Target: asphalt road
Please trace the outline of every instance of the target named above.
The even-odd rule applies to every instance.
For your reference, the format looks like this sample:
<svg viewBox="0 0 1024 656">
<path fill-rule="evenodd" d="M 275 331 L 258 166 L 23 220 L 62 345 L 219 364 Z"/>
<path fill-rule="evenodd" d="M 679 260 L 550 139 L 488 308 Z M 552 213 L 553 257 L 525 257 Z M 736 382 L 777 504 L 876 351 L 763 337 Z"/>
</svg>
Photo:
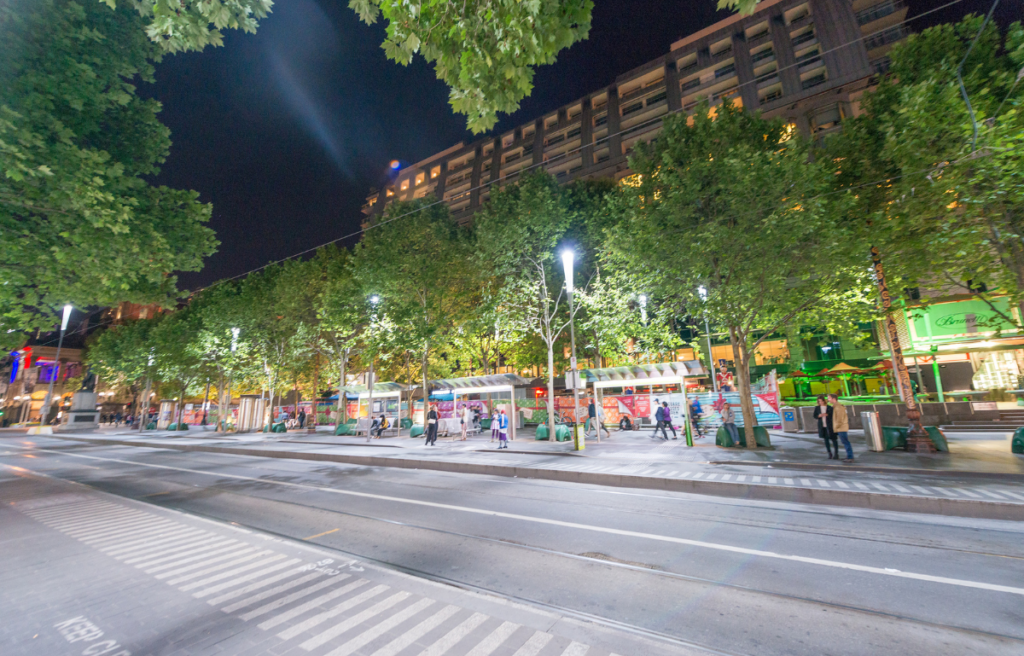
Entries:
<svg viewBox="0 0 1024 656">
<path fill-rule="evenodd" d="M 769 654 L 1024 654 L 1024 526 L 1017 523 L 762 502 L 505 478 L 120 447 L 97 447 L 42 438 L 4 438 L 0 443 L 0 503 L 18 505 L 28 496 L 53 494 L 74 482 L 105 493 L 325 548 L 338 555 L 458 588 L 516 602 L 609 629 L 619 642 L 635 636 L 636 653 L 654 653 L 655 643 L 687 653 Z M 2 533 L 0 555 L 23 551 L 43 537 Z M 537 654 L 560 654 L 550 645 Z M 500 646 L 493 653 L 520 653 Z"/>
</svg>

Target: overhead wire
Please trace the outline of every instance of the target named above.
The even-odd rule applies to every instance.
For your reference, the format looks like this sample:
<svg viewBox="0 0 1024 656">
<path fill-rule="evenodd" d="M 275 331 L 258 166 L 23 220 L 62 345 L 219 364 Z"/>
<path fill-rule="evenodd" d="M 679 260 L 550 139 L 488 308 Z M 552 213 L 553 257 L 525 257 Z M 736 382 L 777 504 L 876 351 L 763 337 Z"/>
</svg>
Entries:
<svg viewBox="0 0 1024 656">
<path fill-rule="evenodd" d="M 325 247 L 360 235 L 374 228 L 378 228 L 441 204 L 447 204 L 447 200 L 441 198 L 396 216 L 376 222 L 339 237 L 227 278 L 223 278 L 191 292 L 194 294 L 257 272 L 272 266 L 297 258 Z M 552 162 L 567 158 L 580 152 L 587 148 L 593 148 L 609 140 L 613 137 L 639 131 L 638 128 L 659 122 L 669 115 L 689 111 L 685 108 L 678 108 L 624 129 L 606 135 L 589 144 L 579 146 L 558 155 L 547 161 L 538 162 L 517 170 L 513 173 L 518 176 L 537 168 L 550 166 Z M 857 44 L 875 35 L 890 30 L 896 25 L 903 25 L 961 3 L 965 0 L 952 0 L 944 4 L 903 20 L 891 26 L 863 35 L 858 38 L 820 52 L 818 56 L 832 53 Z M 931 171 L 934 167 L 922 170 L 890 177 L 876 181 L 821 194 L 818 197 L 847 191 L 858 188 L 880 184 L 890 180 Z M 463 194 L 486 189 L 493 185 L 507 181 L 507 176 L 494 180 L 490 180 L 468 189 Z M 742 87 L 763 81 L 756 78 L 739 84 L 728 91 L 729 94 Z M 795 62 L 786 66 L 775 69 L 774 73 L 804 65 L 807 62 Z M 99 327 L 112 324 L 117 320 L 110 320 L 95 325 Z M 37 346 L 47 345 L 56 341 L 55 338 L 49 342 L 40 342 Z"/>
</svg>

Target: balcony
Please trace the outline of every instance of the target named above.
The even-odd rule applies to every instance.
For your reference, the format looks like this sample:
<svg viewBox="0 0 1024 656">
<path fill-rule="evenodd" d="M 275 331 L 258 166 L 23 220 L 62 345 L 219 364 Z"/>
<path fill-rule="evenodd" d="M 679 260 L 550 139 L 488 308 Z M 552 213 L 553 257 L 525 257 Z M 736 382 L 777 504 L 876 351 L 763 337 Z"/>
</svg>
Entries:
<svg viewBox="0 0 1024 656">
<path fill-rule="evenodd" d="M 681 86 L 681 90 L 684 94 L 688 91 L 696 88 L 700 86 L 701 82 L 700 78 L 695 78 L 684 82 Z"/>
<path fill-rule="evenodd" d="M 757 87 L 760 89 L 770 85 L 779 81 L 779 77 L 777 71 L 774 71 L 762 77 L 757 79 Z"/>
<path fill-rule="evenodd" d="M 819 85 L 825 82 L 827 78 L 825 73 L 820 73 L 801 82 L 802 89 L 805 90 Z"/>
<path fill-rule="evenodd" d="M 714 75 L 715 79 L 722 78 L 735 73 L 736 68 L 734 63 L 730 64 L 717 70 L 715 70 Z"/>
<path fill-rule="evenodd" d="M 621 109 L 621 115 L 624 117 L 642 110 L 644 108 L 644 104 L 641 100 L 640 102 L 633 103 L 625 106 Z"/>
<path fill-rule="evenodd" d="M 902 25 L 898 25 L 881 32 L 870 36 L 864 39 L 865 48 L 869 51 L 899 41 L 907 36 L 907 29 Z"/>
<path fill-rule="evenodd" d="M 751 62 L 756 65 L 759 62 L 773 58 L 775 54 L 772 48 L 767 49 L 756 53 L 751 56 Z"/>
<path fill-rule="evenodd" d="M 777 89 L 765 95 L 764 97 L 760 99 L 761 104 L 766 104 L 774 101 L 782 97 L 782 89 Z"/>
<path fill-rule="evenodd" d="M 816 35 L 813 31 L 809 31 L 796 37 L 792 41 L 792 45 L 794 49 L 804 44 L 806 44 L 816 39 Z"/>
<path fill-rule="evenodd" d="M 858 25 L 862 26 L 890 15 L 902 9 L 906 6 L 904 0 L 886 0 L 886 1 L 863 10 L 857 13 L 856 17 Z"/>
</svg>

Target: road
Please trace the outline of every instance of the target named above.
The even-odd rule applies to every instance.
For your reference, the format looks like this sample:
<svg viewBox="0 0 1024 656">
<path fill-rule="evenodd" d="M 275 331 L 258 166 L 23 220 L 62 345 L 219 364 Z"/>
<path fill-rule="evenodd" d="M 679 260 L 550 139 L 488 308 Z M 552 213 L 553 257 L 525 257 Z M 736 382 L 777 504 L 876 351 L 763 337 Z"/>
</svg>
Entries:
<svg viewBox="0 0 1024 656">
<path fill-rule="evenodd" d="M 484 655 L 727 654 L 1019 654 L 1024 652 L 1024 527 L 1019 523 L 747 500 L 486 476 L 72 443 L 53 438 L 4 438 L 0 443 L 0 525 L 6 526 L 0 544 L 6 564 L 19 563 L 0 604 L 6 618 L 0 636 L 18 654 L 82 654 L 86 643 L 68 641 L 77 625 L 54 626 L 78 618 L 111 635 L 129 653 L 418 654 Z M 211 532 L 211 541 L 240 528 L 275 545 L 264 567 L 235 565 L 230 543 L 211 557 L 223 565 L 216 598 L 251 587 L 286 617 L 272 641 L 244 614 L 197 601 L 188 583 L 169 588 L 115 555 L 136 545 L 159 551 L 176 530 Z M 339 596 L 301 609 L 315 595 L 282 602 L 296 592 L 269 587 L 285 562 L 340 562 L 373 584 L 408 590 L 388 611 L 358 600 L 337 611 Z M 120 580 L 118 592 L 81 596 L 60 589 L 107 578 Z M 468 616 L 452 615 L 422 635 L 428 605 L 445 601 Z M 175 572 L 191 546 L 170 544 L 158 556 Z M 477 616 L 489 618 L 470 634 L 462 626 Z"/>
</svg>

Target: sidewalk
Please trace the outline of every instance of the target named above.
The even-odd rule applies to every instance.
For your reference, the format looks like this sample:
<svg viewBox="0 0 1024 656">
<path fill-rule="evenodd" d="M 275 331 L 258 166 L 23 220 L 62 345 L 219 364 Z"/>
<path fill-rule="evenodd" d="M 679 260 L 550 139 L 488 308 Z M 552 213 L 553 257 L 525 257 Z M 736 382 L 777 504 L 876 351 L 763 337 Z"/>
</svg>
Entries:
<svg viewBox="0 0 1024 656">
<path fill-rule="evenodd" d="M 861 431 L 850 433 L 857 460 L 851 465 L 828 460 L 820 439 L 772 431 L 773 448 L 753 451 L 717 448 L 707 437 L 688 448 L 684 440 L 653 440 L 647 432 L 614 432 L 600 443 L 588 440 L 585 451 L 573 451 L 572 442 L 556 443 L 534 440 L 527 430 L 505 450 L 496 450 L 488 434 L 470 437 L 466 442 L 441 437 L 435 447 L 424 447 L 422 439 L 388 438 L 367 442 L 365 438 L 336 437 L 326 430 L 314 433 L 219 435 L 198 430 L 186 433 L 105 431 L 88 434 L 61 434 L 38 441 L 65 440 L 91 443 L 220 453 L 244 456 L 330 461 L 360 466 L 414 468 L 460 473 L 537 478 L 609 486 L 666 490 L 773 501 L 783 501 L 998 519 L 1024 519 L 1024 458 L 1010 453 L 1008 436 L 989 433 L 948 433 L 951 453 L 924 455 L 893 451 L 881 453 L 868 452 Z M 31 444 L 38 439 L 34 436 L 21 441 Z"/>
</svg>

